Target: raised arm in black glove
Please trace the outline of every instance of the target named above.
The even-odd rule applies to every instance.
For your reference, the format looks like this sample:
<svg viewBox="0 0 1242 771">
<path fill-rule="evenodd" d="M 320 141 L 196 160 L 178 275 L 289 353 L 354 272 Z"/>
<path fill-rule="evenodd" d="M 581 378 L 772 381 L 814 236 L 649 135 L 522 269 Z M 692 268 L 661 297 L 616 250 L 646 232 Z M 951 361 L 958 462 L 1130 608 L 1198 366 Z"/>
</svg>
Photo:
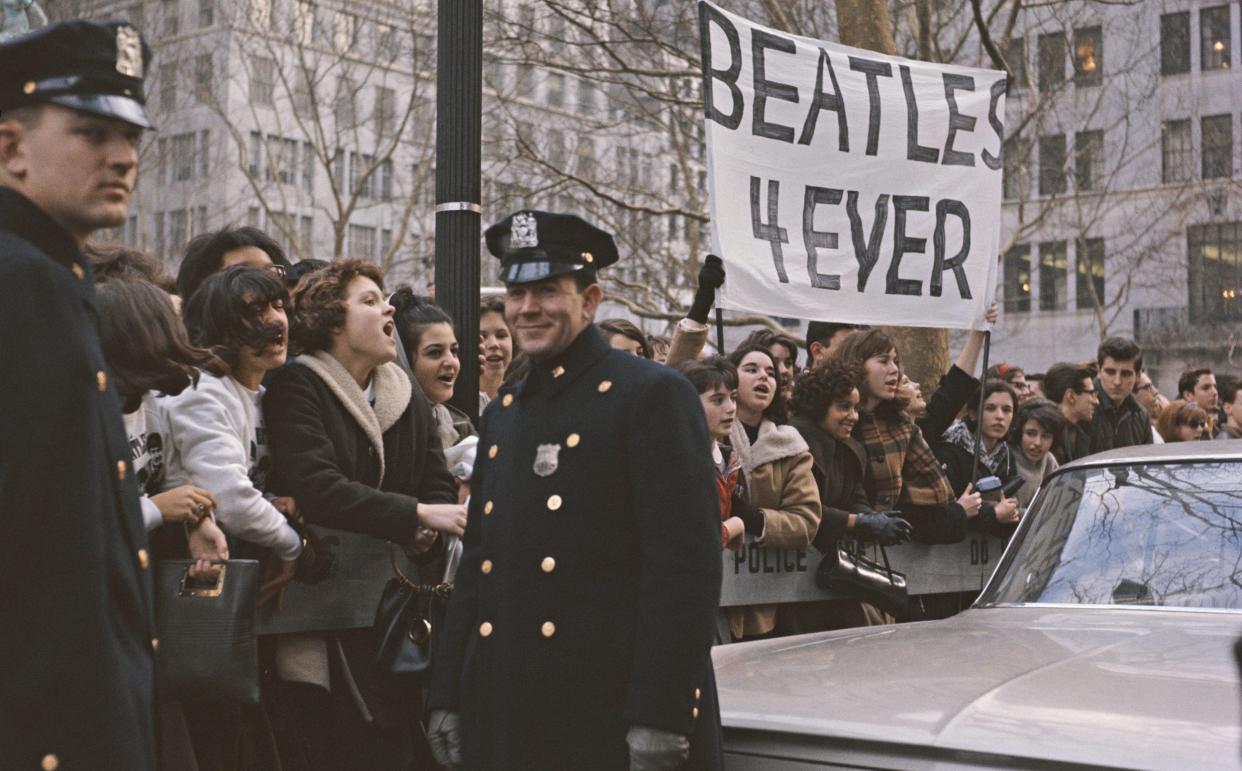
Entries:
<svg viewBox="0 0 1242 771">
<path fill-rule="evenodd" d="M 887 546 L 909 541 L 912 533 L 912 527 L 909 522 L 893 513 L 873 512 L 865 512 L 857 514 L 851 533 L 859 539 Z"/>
<path fill-rule="evenodd" d="M 721 259 L 717 256 L 709 254 L 705 258 L 698 275 L 698 286 L 691 306 L 686 317 L 702 324 L 706 324 L 709 312 L 715 300 L 715 292 L 723 283 L 725 279 L 725 273 Z"/>
<path fill-rule="evenodd" d="M 764 516 L 762 510 L 752 505 L 747 495 L 740 485 L 734 488 L 732 495 L 731 513 L 743 521 L 746 532 L 757 538 L 763 534 L 764 526 Z"/>
</svg>

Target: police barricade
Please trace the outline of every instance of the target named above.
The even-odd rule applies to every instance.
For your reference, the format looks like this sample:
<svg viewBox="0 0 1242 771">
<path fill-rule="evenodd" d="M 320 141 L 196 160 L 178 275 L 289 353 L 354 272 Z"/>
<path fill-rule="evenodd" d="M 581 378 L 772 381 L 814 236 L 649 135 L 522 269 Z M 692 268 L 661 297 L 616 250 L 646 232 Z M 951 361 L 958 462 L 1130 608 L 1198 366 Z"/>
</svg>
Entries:
<svg viewBox="0 0 1242 771">
<path fill-rule="evenodd" d="M 722 607 L 838 599 L 843 595 L 821 589 L 814 579 L 822 556 L 816 549 L 799 550 L 760 548 L 749 542 L 741 552 L 726 550 L 723 554 Z M 910 596 L 959 592 L 978 592 L 989 577 L 1004 548 L 1004 542 L 996 538 L 974 535 L 956 544 L 935 545 L 905 544 L 886 549 L 892 569 L 905 573 Z"/>
<path fill-rule="evenodd" d="M 286 586 L 279 610 L 270 605 L 258 609 L 258 635 L 339 630 L 371 627 L 374 623 L 375 613 L 386 582 L 394 576 L 390 561 L 389 542 L 369 536 L 345 531 L 316 527 L 322 538 L 330 546 L 334 557 L 333 568 L 327 577 L 314 585 L 291 580 Z M 398 564 L 403 572 L 412 579 L 416 576 L 416 569 L 398 549 Z"/>
</svg>

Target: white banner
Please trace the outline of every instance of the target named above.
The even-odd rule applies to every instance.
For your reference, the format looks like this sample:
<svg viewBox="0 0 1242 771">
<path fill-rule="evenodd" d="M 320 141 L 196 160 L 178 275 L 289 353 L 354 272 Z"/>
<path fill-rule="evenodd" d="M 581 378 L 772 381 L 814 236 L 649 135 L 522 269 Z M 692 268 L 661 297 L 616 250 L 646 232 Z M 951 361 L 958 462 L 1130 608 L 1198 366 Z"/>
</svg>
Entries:
<svg viewBox="0 0 1242 771">
<path fill-rule="evenodd" d="M 705 1 L 699 8 L 713 247 L 725 263 L 727 278 L 720 297 L 721 307 L 803 319 L 908 326 L 983 328 L 983 314 L 993 297 L 999 244 L 1005 78 L 1004 72 L 920 62 L 781 33 L 752 23 Z"/>
</svg>

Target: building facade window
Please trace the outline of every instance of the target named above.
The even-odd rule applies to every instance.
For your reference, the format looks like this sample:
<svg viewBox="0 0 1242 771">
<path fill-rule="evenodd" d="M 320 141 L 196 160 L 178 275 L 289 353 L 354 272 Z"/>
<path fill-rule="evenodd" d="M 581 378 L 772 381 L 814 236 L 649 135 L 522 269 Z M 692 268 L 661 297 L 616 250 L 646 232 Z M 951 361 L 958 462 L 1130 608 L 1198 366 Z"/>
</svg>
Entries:
<svg viewBox="0 0 1242 771">
<path fill-rule="evenodd" d="M 207 129 L 199 132 L 199 140 L 197 150 L 198 164 L 198 173 L 200 178 L 207 179 L 210 169 L 210 133 Z"/>
<path fill-rule="evenodd" d="M 348 228 L 348 248 L 351 256 L 374 261 L 376 257 L 376 229 L 373 227 L 350 224 Z"/>
<path fill-rule="evenodd" d="M 169 247 L 174 251 L 179 253 L 189 240 L 189 232 L 188 211 L 184 209 L 179 209 L 168 212 Z"/>
<path fill-rule="evenodd" d="M 339 77 L 337 84 L 337 91 L 334 101 L 334 115 L 338 130 L 343 127 L 352 127 L 356 125 L 355 105 L 356 101 L 356 91 L 354 83 L 349 78 Z"/>
<path fill-rule="evenodd" d="M 350 190 L 360 198 L 370 199 L 375 197 L 375 185 L 376 175 L 371 169 L 375 162 L 374 156 L 367 154 L 361 154 L 350 152 L 349 175 Z"/>
<path fill-rule="evenodd" d="M 535 76 L 533 64 L 525 63 L 518 64 L 517 73 L 516 97 L 526 99 L 533 99 L 535 96 Z"/>
<path fill-rule="evenodd" d="M 1010 312 L 1029 312 L 1031 308 L 1031 253 L 1029 244 L 1017 244 L 1005 253 L 1003 265 L 1004 297 L 1005 311 Z"/>
<path fill-rule="evenodd" d="M 394 191 L 394 165 L 392 159 L 385 159 L 380 165 L 379 171 L 380 183 L 380 198 L 384 201 L 389 201 L 393 199 Z"/>
<path fill-rule="evenodd" d="M 395 126 L 396 112 L 396 95 L 394 89 L 380 86 L 375 89 L 375 120 L 377 134 L 382 137 L 391 135 Z"/>
<path fill-rule="evenodd" d="M 1053 90 L 1065 81 L 1066 40 L 1063 33 L 1052 33 L 1050 34 L 1041 34 L 1038 39 L 1038 84 L 1041 91 Z"/>
<path fill-rule="evenodd" d="M 1188 227 L 1189 297 L 1189 315 L 1192 322 L 1200 322 L 1242 319 L 1242 222 L 1225 222 Z"/>
<path fill-rule="evenodd" d="M 1191 121 L 1186 119 L 1163 121 L 1161 134 L 1162 148 L 1162 182 L 1167 183 L 1185 182 L 1193 177 L 1194 164 Z"/>
<path fill-rule="evenodd" d="M 1233 150 L 1233 138 L 1232 115 L 1222 114 L 1223 115 L 1203 116 L 1202 121 L 1202 179 L 1226 178 L 1232 176 Z"/>
<path fill-rule="evenodd" d="M 1190 12 L 1185 12 L 1163 14 L 1160 21 L 1161 75 L 1172 75 L 1190 72 Z"/>
<path fill-rule="evenodd" d="M 564 106 L 565 101 L 566 79 L 564 75 L 560 73 L 550 73 L 546 82 L 546 102 L 548 106 L 560 108 Z"/>
<path fill-rule="evenodd" d="M 214 74 L 213 60 L 211 54 L 197 56 L 194 61 L 194 85 L 196 98 L 201 102 L 207 103 L 211 101 L 213 97 Z"/>
<path fill-rule="evenodd" d="M 1230 9 L 1227 4 L 1213 7 L 1200 9 L 1200 42 L 1201 70 L 1206 71 L 1228 69 L 1230 65 L 1231 49 Z"/>
<path fill-rule="evenodd" d="M 199 0 L 198 9 L 198 18 L 199 28 L 204 28 L 211 27 L 214 23 L 215 0 Z"/>
<path fill-rule="evenodd" d="M 250 84 L 250 96 L 253 103 L 272 107 L 274 103 L 275 87 L 275 61 L 269 58 L 261 57 L 251 57 Z"/>
<path fill-rule="evenodd" d="M 1028 193 L 1031 144 L 1027 139 L 1010 138 L 1005 140 L 1002 151 L 1003 165 L 1003 198 L 1008 199 L 1017 199 L 1024 198 Z"/>
<path fill-rule="evenodd" d="M 1074 80 L 1076 85 L 1083 86 L 1099 85 L 1102 81 L 1104 57 L 1102 32 L 1099 26 L 1075 29 L 1073 35 L 1073 50 Z"/>
<path fill-rule="evenodd" d="M 1029 88 L 1029 79 L 1026 58 L 1026 42 L 1024 37 L 1009 39 L 1006 50 L 1006 62 L 1013 76 L 1012 85 L 1015 89 Z"/>
<path fill-rule="evenodd" d="M 159 66 L 159 99 L 160 109 L 166 112 L 175 110 L 177 103 L 176 97 L 177 93 L 176 73 L 177 66 L 174 62 Z"/>
<path fill-rule="evenodd" d="M 263 138 L 260 132 L 252 131 L 250 134 L 248 174 L 253 178 L 257 177 L 262 167 L 263 147 Z"/>
<path fill-rule="evenodd" d="M 1105 304 L 1105 243 L 1103 238 L 1088 238 L 1077 242 L 1076 269 L 1077 277 L 1076 302 L 1078 310 L 1089 310 Z"/>
<path fill-rule="evenodd" d="M 302 184 L 304 189 L 309 193 L 313 193 L 314 189 L 315 166 L 316 156 L 312 145 L 308 142 L 302 142 Z"/>
<path fill-rule="evenodd" d="M 1054 195 L 1066 193 L 1066 137 L 1062 134 L 1039 137 L 1039 195 Z"/>
<path fill-rule="evenodd" d="M 160 8 L 162 20 L 163 32 L 165 36 L 174 36 L 178 34 L 180 30 L 179 19 L 179 5 L 178 0 L 161 0 Z"/>
<path fill-rule="evenodd" d="M 1067 303 L 1068 267 L 1065 241 L 1040 242 L 1039 293 L 1040 311 L 1065 310 Z"/>
<path fill-rule="evenodd" d="M 1100 190 L 1104 185 L 1104 135 L 1102 130 L 1076 132 L 1074 145 L 1075 163 L 1075 190 L 1084 191 Z"/>
<path fill-rule="evenodd" d="M 185 181 L 193 178 L 195 142 L 195 133 L 175 135 L 172 139 L 173 175 L 173 181 Z"/>
</svg>

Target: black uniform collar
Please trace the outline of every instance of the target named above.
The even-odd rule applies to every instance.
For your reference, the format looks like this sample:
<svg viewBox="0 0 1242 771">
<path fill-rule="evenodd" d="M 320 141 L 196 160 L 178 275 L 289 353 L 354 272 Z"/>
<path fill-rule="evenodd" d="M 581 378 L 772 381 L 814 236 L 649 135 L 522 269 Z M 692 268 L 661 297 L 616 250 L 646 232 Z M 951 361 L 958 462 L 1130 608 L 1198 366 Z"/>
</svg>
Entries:
<svg viewBox="0 0 1242 771">
<path fill-rule="evenodd" d="M 549 396 L 553 397 L 581 376 L 612 349 L 593 324 L 589 324 L 561 354 L 544 361 L 534 363 L 528 375 L 516 391 L 519 398 L 546 391 Z"/>
<path fill-rule="evenodd" d="M 90 277 L 90 267 L 83 258 L 80 249 L 72 237 L 36 205 L 23 195 L 11 188 L 0 186 L 0 230 L 10 232 L 27 241 L 84 280 Z"/>
</svg>

